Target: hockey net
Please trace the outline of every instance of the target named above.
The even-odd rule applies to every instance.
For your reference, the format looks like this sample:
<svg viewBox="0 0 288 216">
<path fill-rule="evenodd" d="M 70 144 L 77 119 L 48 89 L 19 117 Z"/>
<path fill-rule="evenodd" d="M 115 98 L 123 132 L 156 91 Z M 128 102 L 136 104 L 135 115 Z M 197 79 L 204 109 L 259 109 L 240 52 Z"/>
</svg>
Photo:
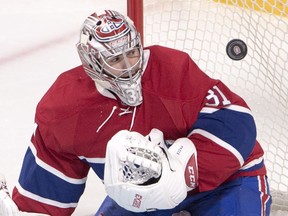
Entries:
<svg viewBox="0 0 288 216">
<path fill-rule="evenodd" d="M 288 0 L 143 0 L 143 12 L 143 42 L 145 46 L 157 44 L 182 50 L 188 53 L 203 71 L 214 78 L 220 79 L 246 100 L 254 114 L 258 131 L 258 138 L 265 151 L 265 162 L 267 167 L 270 186 L 273 196 L 272 210 L 288 211 L 288 110 Z M 246 43 L 248 50 L 247 56 L 240 60 L 233 60 L 226 54 L 226 45 L 233 39 L 240 39 Z M 134 13 L 138 14 L 137 21 L 141 12 L 141 8 L 134 8 Z M 141 23 L 135 22 L 136 26 L 141 29 Z M 142 2 L 137 0 L 137 7 Z"/>
</svg>

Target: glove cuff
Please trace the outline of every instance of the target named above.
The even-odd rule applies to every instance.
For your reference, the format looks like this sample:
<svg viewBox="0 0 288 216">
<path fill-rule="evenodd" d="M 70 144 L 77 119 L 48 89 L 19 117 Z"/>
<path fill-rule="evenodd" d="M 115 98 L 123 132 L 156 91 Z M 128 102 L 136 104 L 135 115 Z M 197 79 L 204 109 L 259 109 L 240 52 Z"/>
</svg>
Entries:
<svg viewBox="0 0 288 216">
<path fill-rule="evenodd" d="M 197 155 L 197 151 L 194 144 L 193 143 L 190 139 L 186 138 L 179 138 L 173 143 L 169 149 L 169 152 L 179 160 L 183 166 L 187 191 L 190 191 L 194 189 L 198 186 L 198 172 Z"/>
</svg>

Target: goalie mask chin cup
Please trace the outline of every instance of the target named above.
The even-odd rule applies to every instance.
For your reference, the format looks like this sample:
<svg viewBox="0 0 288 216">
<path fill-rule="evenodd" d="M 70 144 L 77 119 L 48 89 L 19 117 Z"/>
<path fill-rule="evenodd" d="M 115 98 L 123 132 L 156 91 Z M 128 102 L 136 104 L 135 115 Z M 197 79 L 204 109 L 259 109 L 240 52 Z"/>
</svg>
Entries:
<svg viewBox="0 0 288 216">
<path fill-rule="evenodd" d="M 91 14 L 84 22 L 81 29 L 80 38 L 79 42 L 77 44 L 77 49 L 85 71 L 96 83 L 118 96 L 123 103 L 130 106 L 138 106 L 143 102 L 141 82 L 143 62 L 143 48 L 141 42 L 140 36 L 133 23 L 130 19 L 115 11 L 107 10 L 106 9 L 105 14 L 99 15 L 95 13 Z"/>
</svg>

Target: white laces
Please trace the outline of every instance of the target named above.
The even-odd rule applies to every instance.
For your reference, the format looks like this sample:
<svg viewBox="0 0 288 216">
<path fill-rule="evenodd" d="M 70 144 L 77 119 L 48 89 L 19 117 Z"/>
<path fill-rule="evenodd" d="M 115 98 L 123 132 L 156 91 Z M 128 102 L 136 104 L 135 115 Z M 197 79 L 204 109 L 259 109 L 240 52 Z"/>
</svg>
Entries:
<svg viewBox="0 0 288 216">
<path fill-rule="evenodd" d="M 126 108 L 120 108 L 121 112 L 117 115 L 122 116 L 127 114 L 131 114 L 132 112 L 132 116 L 131 123 L 129 129 L 129 131 L 131 131 L 135 121 L 136 111 L 137 107 L 135 106 L 133 110 L 130 110 L 130 107 Z M 107 123 L 114 113 L 117 108 L 117 106 L 113 106 L 113 107 L 109 115 L 105 120 L 98 128 L 96 131 L 97 134 L 103 126 Z"/>
</svg>

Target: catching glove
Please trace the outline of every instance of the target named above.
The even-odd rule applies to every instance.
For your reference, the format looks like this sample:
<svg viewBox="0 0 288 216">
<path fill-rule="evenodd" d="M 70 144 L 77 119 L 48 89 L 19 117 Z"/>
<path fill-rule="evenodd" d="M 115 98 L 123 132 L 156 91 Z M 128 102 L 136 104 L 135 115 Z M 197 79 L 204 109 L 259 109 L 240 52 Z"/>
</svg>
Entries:
<svg viewBox="0 0 288 216">
<path fill-rule="evenodd" d="M 106 191 L 109 196 L 122 207 L 130 211 L 139 212 L 152 211 L 158 209 L 172 209 L 185 199 L 188 190 L 195 186 L 190 184 L 186 187 L 185 174 L 186 164 L 192 154 L 196 155 L 196 151 L 192 142 L 188 138 L 183 138 L 175 141 L 175 146 L 170 153 L 165 144 L 162 132 L 156 129 L 152 129 L 149 135 L 145 137 L 137 132 L 131 132 L 123 130 L 114 135 L 108 143 L 106 151 L 106 156 L 104 176 L 104 182 Z M 194 150 L 192 153 L 186 151 L 183 155 L 183 152 L 189 148 Z M 184 154 L 184 160 L 185 166 L 180 159 Z"/>
</svg>

